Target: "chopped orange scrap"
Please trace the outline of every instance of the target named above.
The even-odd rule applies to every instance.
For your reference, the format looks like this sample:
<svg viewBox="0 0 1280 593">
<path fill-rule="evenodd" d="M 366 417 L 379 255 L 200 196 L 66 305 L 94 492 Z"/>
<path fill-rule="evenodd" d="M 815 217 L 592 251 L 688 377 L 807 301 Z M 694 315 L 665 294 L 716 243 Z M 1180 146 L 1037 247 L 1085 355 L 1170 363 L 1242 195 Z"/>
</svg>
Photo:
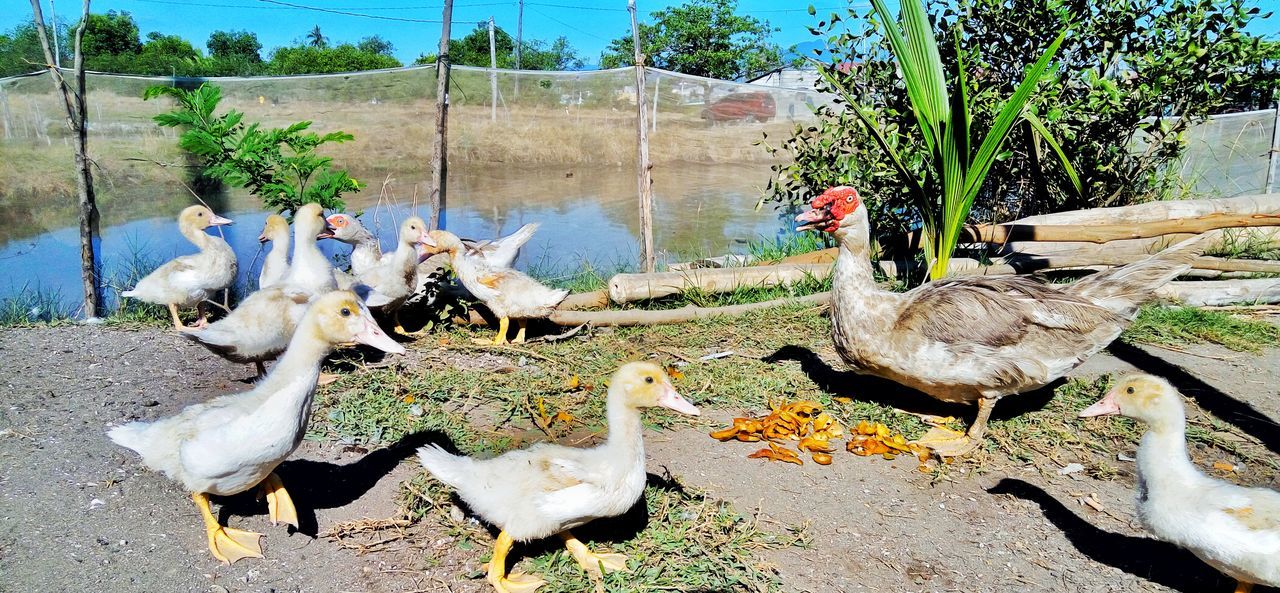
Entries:
<svg viewBox="0 0 1280 593">
<path fill-rule="evenodd" d="M 1213 468 L 1220 471 L 1229 472 L 1233 472 L 1236 470 L 1236 466 L 1232 464 L 1225 462 L 1221 461 L 1217 461 L 1213 463 Z"/>
<path fill-rule="evenodd" d="M 665 369 L 668 375 L 674 380 L 681 380 L 685 378 L 685 374 L 677 367 L 673 365 L 669 365 L 665 367 Z"/>
<path fill-rule="evenodd" d="M 893 434 L 884 423 L 861 421 L 855 428 L 856 434 L 852 435 L 846 446 L 848 451 L 860 456 L 880 455 L 886 459 L 894 459 L 898 454 L 909 453 L 914 454 L 922 462 L 929 458 L 928 448 L 921 445 L 908 442 L 902 434 Z"/>
<path fill-rule="evenodd" d="M 581 387 L 582 382 L 578 374 L 574 374 L 567 380 L 566 385 L 566 389 L 571 390 L 575 390 Z"/>
<path fill-rule="evenodd" d="M 743 442 L 768 441 L 769 448 L 756 451 L 748 458 L 760 458 L 798 464 L 803 464 L 797 452 L 776 444 L 789 441 L 798 441 L 797 448 L 814 454 L 815 461 L 823 465 L 830 464 L 829 454 L 833 449 L 828 441 L 844 435 L 844 429 L 838 422 L 823 412 L 821 404 L 806 399 L 794 402 L 770 402 L 771 414 L 760 418 L 734 418 L 732 426 L 710 433 L 711 437 L 721 441 L 736 440 Z M 821 455 L 826 455 L 826 463 L 822 461 Z"/>
<path fill-rule="evenodd" d="M 411 395 L 406 395 L 402 400 L 405 404 L 410 404 L 414 403 L 415 399 L 414 395 L 409 394 Z"/>
</svg>

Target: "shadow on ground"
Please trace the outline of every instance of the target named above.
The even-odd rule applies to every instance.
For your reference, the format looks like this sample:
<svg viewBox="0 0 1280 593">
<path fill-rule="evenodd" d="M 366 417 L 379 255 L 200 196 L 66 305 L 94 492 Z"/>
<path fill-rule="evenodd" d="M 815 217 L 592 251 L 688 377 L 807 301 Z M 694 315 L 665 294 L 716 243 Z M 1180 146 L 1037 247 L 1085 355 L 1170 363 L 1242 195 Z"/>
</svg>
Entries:
<svg viewBox="0 0 1280 593">
<path fill-rule="evenodd" d="M 1280 424 L 1269 418 L 1252 405 L 1232 397 L 1203 381 L 1183 368 L 1151 354 L 1135 346 L 1118 341 L 1107 348 L 1113 355 L 1143 371 L 1166 379 L 1183 394 L 1193 398 L 1201 408 L 1218 418 L 1237 427 L 1257 439 L 1272 452 L 1280 453 Z"/>
<path fill-rule="evenodd" d="M 286 461 L 279 466 L 276 471 L 297 507 L 299 522 L 298 532 L 315 537 L 318 531 L 315 509 L 339 508 L 350 504 L 361 497 L 405 459 L 415 454 L 417 448 L 433 442 L 453 449 L 448 439 L 442 432 L 428 431 L 407 435 L 388 447 L 369 453 L 357 461 L 342 465 L 320 461 L 296 459 Z M 262 515 L 266 513 L 266 503 L 258 498 L 257 488 L 222 500 L 220 519 L 225 526 L 228 517 Z"/>
<path fill-rule="evenodd" d="M 976 413 L 976 406 L 943 402 L 923 393 L 888 380 L 835 369 L 811 350 L 800 346 L 787 345 L 761 360 L 765 362 L 795 361 L 800 363 L 802 369 L 819 388 L 832 395 L 876 403 L 909 412 L 942 416 L 973 417 Z M 1065 381 L 1061 378 L 1047 386 L 1033 391 L 1004 398 L 993 412 L 992 420 L 1004 420 L 1044 408 L 1054 396 L 1054 390 Z"/>
<path fill-rule="evenodd" d="M 1149 538 L 1112 533 L 1094 526 L 1042 489 L 1022 480 L 1006 478 L 987 490 L 993 494 L 1006 494 L 1035 503 L 1040 506 L 1046 518 L 1058 528 L 1078 551 L 1095 562 L 1111 566 L 1133 575 L 1185 593 L 1201 593 L 1207 591 L 1231 591 L 1236 583 L 1203 562 L 1191 553 L 1174 545 Z M 1269 589 L 1254 589 L 1259 593 Z"/>
</svg>

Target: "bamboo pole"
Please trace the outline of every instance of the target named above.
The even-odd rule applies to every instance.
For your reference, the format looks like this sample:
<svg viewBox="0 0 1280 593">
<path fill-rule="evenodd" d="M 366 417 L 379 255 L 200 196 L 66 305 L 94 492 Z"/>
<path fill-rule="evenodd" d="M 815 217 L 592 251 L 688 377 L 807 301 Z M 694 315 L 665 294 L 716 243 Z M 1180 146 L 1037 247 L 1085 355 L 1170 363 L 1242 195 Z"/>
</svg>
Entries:
<svg viewBox="0 0 1280 593">
<path fill-rule="evenodd" d="M 575 326 L 589 323 L 595 326 L 619 326 L 650 325 L 679 323 L 721 316 L 738 316 L 754 311 L 788 305 L 820 305 L 829 303 L 830 295 L 829 291 L 803 297 L 788 298 L 745 304 L 721 307 L 697 307 L 689 306 L 678 309 L 662 310 L 569 311 L 556 311 L 548 318 L 554 323 L 564 326 Z"/>
<path fill-rule="evenodd" d="M 447 176 L 447 136 L 448 118 L 447 118 L 450 65 L 448 52 L 453 0 L 445 0 L 442 17 L 442 30 L 437 61 L 436 129 L 432 159 L 433 186 L 429 194 L 432 211 L 430 217 L 429 226 L 432 230 L 441 228 L 440 223 L 446 200 Z"/>
<path fill-rule="evenodd" d="M 830 272 L 831 264 L 792 264 L 786 265 L 731 268 L 696 269 L 687 271 L 638 274 L 617 274 L 610 279 L 608 287 L 610 299 L 619 304 L 643 300 L 649 300 L 680 293 L 693 287 L 711 293 L 729 292 L 740 287 L 787 285 L 812 277 L 825 278 Z"/>
<path fill-rule="evenodd" d="M 98 282 L 99 276 L 97 253 L 99 239 L 99 217 L 92 177 L 92 162 L 87 155 L 88 144 L 86 81 L 83 59 L 82 43 L 90 12 L 90 0 L 83 0 L 82 17 L 75 33 L 73 70 L 75 75 L 75 86 L 74 91 L 57 66 L 50 44 L 41 9 L 40 0 L 31 0 L 34 21 L 52 81 L 62 96 L 66 110 L 68 126 L 76 135 L 74 146 L 77 179 L 77 195 L 79 210 L 79 229 L 83 299 L 82 306 L 84 318 L 90 319 L 98 317 L 101 304 Z"/>
<path fill-rule="evenodd" d="M 646 109 L 645 58 L 641 49 L 635 0 L 628 0 L 628 10 L 631 18 L 636 79 L 637 123 L 637 134 L 638 156 L 637 169 L 639 204 L 639 214 L 642 237 L 641 252 L 642 269 L 646 272 L 654 272 L 656 260 L 653 234 L 652 205 L 652 176 L 648 140 L 647 113 Z"/>
</svg>

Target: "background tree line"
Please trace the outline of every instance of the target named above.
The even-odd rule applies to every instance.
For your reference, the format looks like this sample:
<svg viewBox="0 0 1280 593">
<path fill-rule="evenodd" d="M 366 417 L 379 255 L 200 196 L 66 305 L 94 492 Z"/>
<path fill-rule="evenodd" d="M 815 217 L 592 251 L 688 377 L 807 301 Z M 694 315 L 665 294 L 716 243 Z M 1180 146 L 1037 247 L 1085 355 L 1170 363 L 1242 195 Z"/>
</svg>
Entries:
<svg viewBox="0 0 1280 593">
<path fill-rule="evenodd" d="M 274 48 L 264 60 L 262 44 L 254 33 L 246 31 L 215 31 L 209 36 L 203 52 L 188 39 L 153 31 L 142 36 L 136 22 L 128 12 L 109 11 L 104 14 L 90 14 L 83 43 L 86 70 L 129 74 L 197 77 L 314 74 L 401 67 L 402 63 L 394 57 L 392 43 L 375 34 L 353 43 L 336 43 L 327 38 L 318 26 L 312 28 L 294 45 Z M 12 76 L 42 69 L 44 60 L 36 30 L 32 24 L 24 24 L 0 34 L 0 76 Z M 581 69 L 583 62 L 563 35 L 550 43 L 539 40 L 528 40 L 523 43 L 522 67 L 531 70 Z M 486 26 L 479 26 L 464 38 L 452 41 L 453 64 L 489 66 L 488 32 Z M 496 38 L 500 68 L 515 67 L 514 40 L 504 31 L 498 28 Z M 58 28 L 63 60 L 69 64 L 72 44 L 70 37 L 76 26 L 63 23 Z M 415 63 L 434 62 L 434 55 L 423 55 Z"/>
</svg>

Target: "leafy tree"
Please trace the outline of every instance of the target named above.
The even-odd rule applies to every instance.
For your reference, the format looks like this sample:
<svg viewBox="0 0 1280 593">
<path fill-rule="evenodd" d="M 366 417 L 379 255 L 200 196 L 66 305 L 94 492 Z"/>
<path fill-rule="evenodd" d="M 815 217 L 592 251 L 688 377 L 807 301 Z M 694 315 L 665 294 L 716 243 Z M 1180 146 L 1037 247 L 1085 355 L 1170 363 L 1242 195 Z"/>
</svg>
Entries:
<svg viewBox="0 0 1280 593">
<path fill-rule="evenodd" d="M 769 41 L 769 35 L 778 30 L 765 21 L 737 14 L 737 0 L 691 0 L 687 3 L 650 13 L 652 24 L 640 23 L 639 30 L 643 53 L 647 56 L 649 66 L 699 76 L 724 79 L 744 77 L 776 67 L 782 61 L 779 47 Z M 611 42 L 601 55 L 601 67 L 608 68 L 631 65 L 634 59 L 633 38 L 630 32 Z"/>
<path fill-rule="evenodd" d="M 212 32 L 206 44 L 210 57 L 221 59 L 246 59 L 252 61 L 261 62 L 260 51 L 263 47 L 254 33 L 246 31 L 220 31 Z"/>
<path fill-rule="evenodd" d="M 356 47 L 362 51 L 369 53 L 388 56 L 392 56 L 394 51 L 394 45 L 389 41 L 384 39 L 378 35 L 373 35 L 362 39 L 357 43 Z"/>
<path fill-rule="evenodd" d="M 972 129 L 991 129 L 1001 104 L 1026 76 L 1025 65 L 1034 63 L 1055 39 L 1049 32 L 1071 28 L 1057 55 L 1058 68 L 1045 72 L 1028 109 L 1039 118 L 1043 131 L 1030 120 L 1016 125 L 974 202 L 973 214 L 983 220 L 1002 221 L 1028 215 L 1077 208 L 1124 204 L 1170 196 L 1181 189 L 1174 165 L 1186 150 L 1186 129 L 1207 116 L 1230 108 L 1233 97 L 1257 97 L 1259 86 L 1273 83 L 1255 80 L 1267 46 L 1244 30 L 1260 11 L 1241 0 L 1118 0 L 1111 2 L 1067 0 L 929 0 L 927 7 L 950 87 L 961 84 L 955 76 L 959 56 L 970 74 L 963 83 L 969 98 Z M 780 145 L 765 145 L 784 154 L 786 163 L 776 165 L 771 191 L 775 200 L 796 204 L 835 184 L 854 185 L 868 198 L 876 233 L 895 235 L 920 223 L 909 192 L 876 140 L 843 104 L 817 107 L 819 123 L 797 127 Z M 878 20 L 852 9 L 824 18 L 813 30 L 826 50 L 820 55 L 831 81 L 818 83 L 819 90 L 841 90 L 859 101 L 884 130 L 914 130 L 917 121 Z M 895 135 L 903 163 L 927 168 L 929 150 L 922 139 Z M 1067 170 L 1056 163 L 1056 147 L 1067 156 L 1080 182 L 1078 187 Z M 869 27 L 844 21 L 868 19 Z"/>
<path fill-rule="evenodd" d="M 398 67 L 402 65 L 396 58 L 384 54 L 368 52 L 350 44 L 343 44 L 333 47 L 318 47 L 304 46 L 284 47 L 275 49 L 267 66 L 270 73 L 283 75 L 345 72 Z"/>
<path fill-rule="evenodd" d="M 583 62 L 565 36 L 560 36 L 549 45 L 541 40 L 523 41 L 521 56 L 521 68 L 528 70 L 570 70 L 582 68 Z M 452 64 L 481 67 L 490 67 L 489 41 L 487 24 L 480 24 L 461 39 L 450 39 L 450 56 Z M 515 42 L 511 35 L 500 27 L 495 27 L 494 46 L 498 68 L 515 69 Z M 415 60 L 415 64 L 428 64 L 436 62 L 436 54 L 422 54 Z"/>
<path fill-rule="evenodd" d="M 112 10 L 104 14 L 89 14 L 82 44 L 82 49 L 86 58 L 101 56 L 139 53 L 142 48 L 139 29 L 132 16 L 126 11 L 119 12 Z"/>
<path fill-rule="evenodd" d="M 0 34 L 0 77 L 18 75 L 42 69 L 45 60 L 35 26 L 27 19 L 26 23 L 21 24 L 6 32 Z M 59 45 L 64 63 L 70 63 L 72 51 L 68 50 L 70 37 L 65 25 L 61 27 Z"/>
<path fill-rule="evenodd" d="M 348 141 L 354 138 L 341 130 L 322 135 L 306 132 L 312 122 L 302 121 L 283 128 L 262 129 L 259 123 L 244 124 L 243 113 L 233 110 L 220 115 L 215 114 L 222 95 L 218 86 L 203 84 L 192 91 L 163 85 L 146 89 L 144 100 L 166 95 L 175 99 L 178 107 L 172 111 L 153 117 L 160 126 L 182 128 L 179 146 L 204 160 L 205 174 L 212 178 L 246 188 L 261 199 L 265 206 L 290 214 L 303 204 L 315 202 L 330 210 L 341 210 L 346 206 L 340 196 L 359 189 L 360 185 L 346 171 L 333 169 L 331 159 L 317 154 L 316 149 L 327 143 Z"/>
<path fill-rule="evenodd" d="M 150 32 L 147 36 L 147 40 L 143 45 L 140 53 L 144 55 L 149 54 L 171 58 L 193 60 L 201 57 L 200 52 L 188 41 L 176 35 L 165 35 L 158 32 Z"/>
<path fill-rule="evenodd" d="M 316 48 L 323 48 L 327 46 L 327 40 L 321 31 L 320 27 L 317 25 L 307 34 L 306 38 L 309 46 Z"/>
</svg>

